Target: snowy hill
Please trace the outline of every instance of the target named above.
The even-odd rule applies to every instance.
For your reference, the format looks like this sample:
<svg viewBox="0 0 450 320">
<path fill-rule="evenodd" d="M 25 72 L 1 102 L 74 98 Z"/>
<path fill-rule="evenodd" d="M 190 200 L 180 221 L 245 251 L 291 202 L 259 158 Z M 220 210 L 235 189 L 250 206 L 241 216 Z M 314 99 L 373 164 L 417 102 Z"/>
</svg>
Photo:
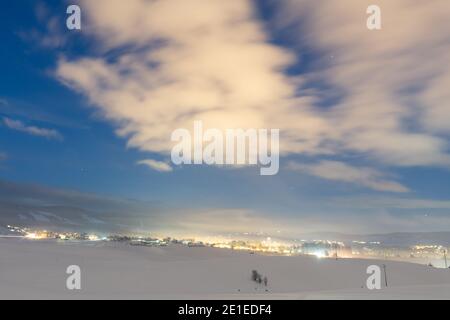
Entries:
<svg viewBox="0 0 450 320">
<path fill-rule="evenodd" d="M 139 299 L 335 299 L 356 298 L 360 299 L 425 298 L 450 299 L 450 270 L 432 268 L 422 265 L 397 262 L 352 259 L 346 260 L 320 259 L 313 257 L 296 257 L 266 256 L 204 247 L 194 248 L 174 245 L 166 247 L 138 247 L 120 243 L 104 242 L 87 242 L 79 243 L 47 241 L 32 241 L 21 239 L 0 239 L 0 299 L 22 298 L 42 299 L 46 298 L 67 299 L 130 298 Z M 390 288 L 370 291 L 365 287 L 367 277 L 366 270 L 368 266 L 386 264 Z M 66 268 L 70 265 L 81 266 L 82 291 L 70 291 L 66 289 Z M 268 287 L 252 282 L 250 276 L 253 269 L 268 277 L 269 281 Z"/>
</svg>

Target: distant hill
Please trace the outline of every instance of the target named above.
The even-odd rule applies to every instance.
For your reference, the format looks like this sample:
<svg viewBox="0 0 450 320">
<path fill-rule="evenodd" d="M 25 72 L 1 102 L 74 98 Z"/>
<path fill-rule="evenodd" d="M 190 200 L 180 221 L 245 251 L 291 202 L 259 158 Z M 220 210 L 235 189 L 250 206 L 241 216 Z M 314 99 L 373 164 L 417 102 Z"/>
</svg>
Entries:
<svg viewBox="0 0 450 320">
<path fill-rule="evenodd" d="M 341 241 L 345 243 L 349 243 L 353 241 L 376 242 L 380 242 L 385 245 L 392 246 L 408 247 L 414 245 L 420 244 L 433 245 L 439 245 L 450 246 L 450 232 L 402 232 L 382 234 L 371 234 L 367 235 L 355 234 L 346 234 L 330 232 L 325 232 L 321 233 L 311 233 L 300 236 L 305 240 L 322 239 Z"/>
</svg>

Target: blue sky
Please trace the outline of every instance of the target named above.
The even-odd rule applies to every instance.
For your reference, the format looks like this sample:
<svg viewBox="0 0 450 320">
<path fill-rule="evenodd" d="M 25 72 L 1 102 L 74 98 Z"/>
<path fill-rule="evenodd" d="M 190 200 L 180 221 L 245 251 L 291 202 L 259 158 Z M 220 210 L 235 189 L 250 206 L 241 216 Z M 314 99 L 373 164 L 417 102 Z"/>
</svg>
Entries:
<svg viewBox="0 0 450 320">
<path fill-rule="evenodd" d="M 437 21 L 434 26 L 411 24 L 418 13 L 401 0 L 396 4 L 380 1 L 386 23 L 377 35 L 365 28 L 365 4 L 346 0 L 351 7 L 319 1 L 314 5 L 305 1 L 264 1 L 225 5 L 215 2 L 192 1 L 185 9 L 198 13 L 180 18 L 174 8 L 181 4 L 173 0 L 160 7 L 136 0 L 130 3 L 126 11 L 118 1 L 92 3 L 81 1 L 83 27 L 81 31 L 70 31 L 65 28 L 67 2 L 61 1 L 20 1 L 2 5 L 0 20 L 0 71 L 0 179 L 22 186 L 31 184 L 59 190 L 76 190 L 87 194 L 160 203 L 180 213 L 164 220 L 168 229 L 184 220 L 188 226 L 222 225 L 228 231 L 244 216 L 250 231 L 282 229 L 290 232 L 327 231 L 359 232 L 448 230 L 450 226 L 450 182 L 448 147 L 450 128 L 442 119 L 450 115 L 446 90 L 450 73 L 448 25 L 441 16 L 450 6 L 435 0 L 421 18 L 425 21 Z M 177 167 L 170 164 L 170 132 L 181 124 L 173 119 L 192 109 L 210 125 L 280 128 L 282 149 L 279 175 L 262 178 L 257 168 Z M 136 163 L 147 158 L 172 165 L 172 172 L 162 172 Z M 216 80 L 226 86 L 229 94 L 224 96 L 213 87 Z M 222 113 L 210 114 L 208 107 L 214 108 L 217 103 Z M 150 67 L 144 60 L 151 56 L 150 60 L 160 67 Z M 326 22 L 319 17 L 335 12 Z M 195 36 L 201 28 L 213 31 Z M 168 86 L 162 79 L 169 79 L 175 86 Z M 230 68 L 220 68 L 222 64 L 230 63 Z"/>
</svg>

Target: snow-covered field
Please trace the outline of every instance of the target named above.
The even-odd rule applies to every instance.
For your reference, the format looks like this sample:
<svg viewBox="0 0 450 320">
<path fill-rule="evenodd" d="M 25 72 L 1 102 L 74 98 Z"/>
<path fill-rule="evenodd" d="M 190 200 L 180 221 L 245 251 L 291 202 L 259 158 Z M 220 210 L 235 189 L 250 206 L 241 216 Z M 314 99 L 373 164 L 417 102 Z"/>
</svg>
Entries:
<svg viewBox="0 0 450 320">
<path fill-rule="evenodd" d="M 345 259 L 335 260 L 300 256 L 296 257 L 266 256 L 213 248 L 192 248 L 175 245 L 164 247 L 141 247 L 109 242 L 77 242 L 35 241 L 10 238 L 0 238 L 0 299 L 209 299 L 450 299 L 450 270 L 431 268 L 423 265 L 388 261 Z M 383 289 L 370 291 L 366 287 L 367 267 L 374 264 L 379 265 L 386 264 L 389 287 Z M 81 291 L 69 291 L 66 287 L 66 270 L 69 265 L 78 265 L 81 269 Z M 268 287 L 251 282 L 250 276 L 253 269 L 268 277 Z"/>
</svg>

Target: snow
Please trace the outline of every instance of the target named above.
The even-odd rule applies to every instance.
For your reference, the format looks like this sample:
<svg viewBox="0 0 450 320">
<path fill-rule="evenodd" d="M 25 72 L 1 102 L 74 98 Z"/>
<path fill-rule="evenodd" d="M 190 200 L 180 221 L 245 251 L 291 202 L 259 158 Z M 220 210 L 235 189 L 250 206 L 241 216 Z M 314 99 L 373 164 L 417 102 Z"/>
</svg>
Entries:
<svg viewBox="0 0 450 320">
<path fill-rule="evenodd" d="M 112 242 L 86 242 L 40 241 L 12 238 L 0 238 L 0 299 L 450 299 L 450 270 L 433 268 L 422 265 L 401 262 L 349 259 L 336 260 L 302 256 L 289 257 L 260 255 L 215 248 L 172 245 L 165 247 L 144 247 Z M 365 286 L 367 277 L 366 270 L 368 265 L 386 265 L 390 287 L 370 291 Z M 66 287 L 66 270 L 69 265 L 79 265 L 81 269 L 81 291 L 69 291 Z M 251 281 L 250 277 L 253 268 L 270 280 L 267 288 Z"/>
</svg>

